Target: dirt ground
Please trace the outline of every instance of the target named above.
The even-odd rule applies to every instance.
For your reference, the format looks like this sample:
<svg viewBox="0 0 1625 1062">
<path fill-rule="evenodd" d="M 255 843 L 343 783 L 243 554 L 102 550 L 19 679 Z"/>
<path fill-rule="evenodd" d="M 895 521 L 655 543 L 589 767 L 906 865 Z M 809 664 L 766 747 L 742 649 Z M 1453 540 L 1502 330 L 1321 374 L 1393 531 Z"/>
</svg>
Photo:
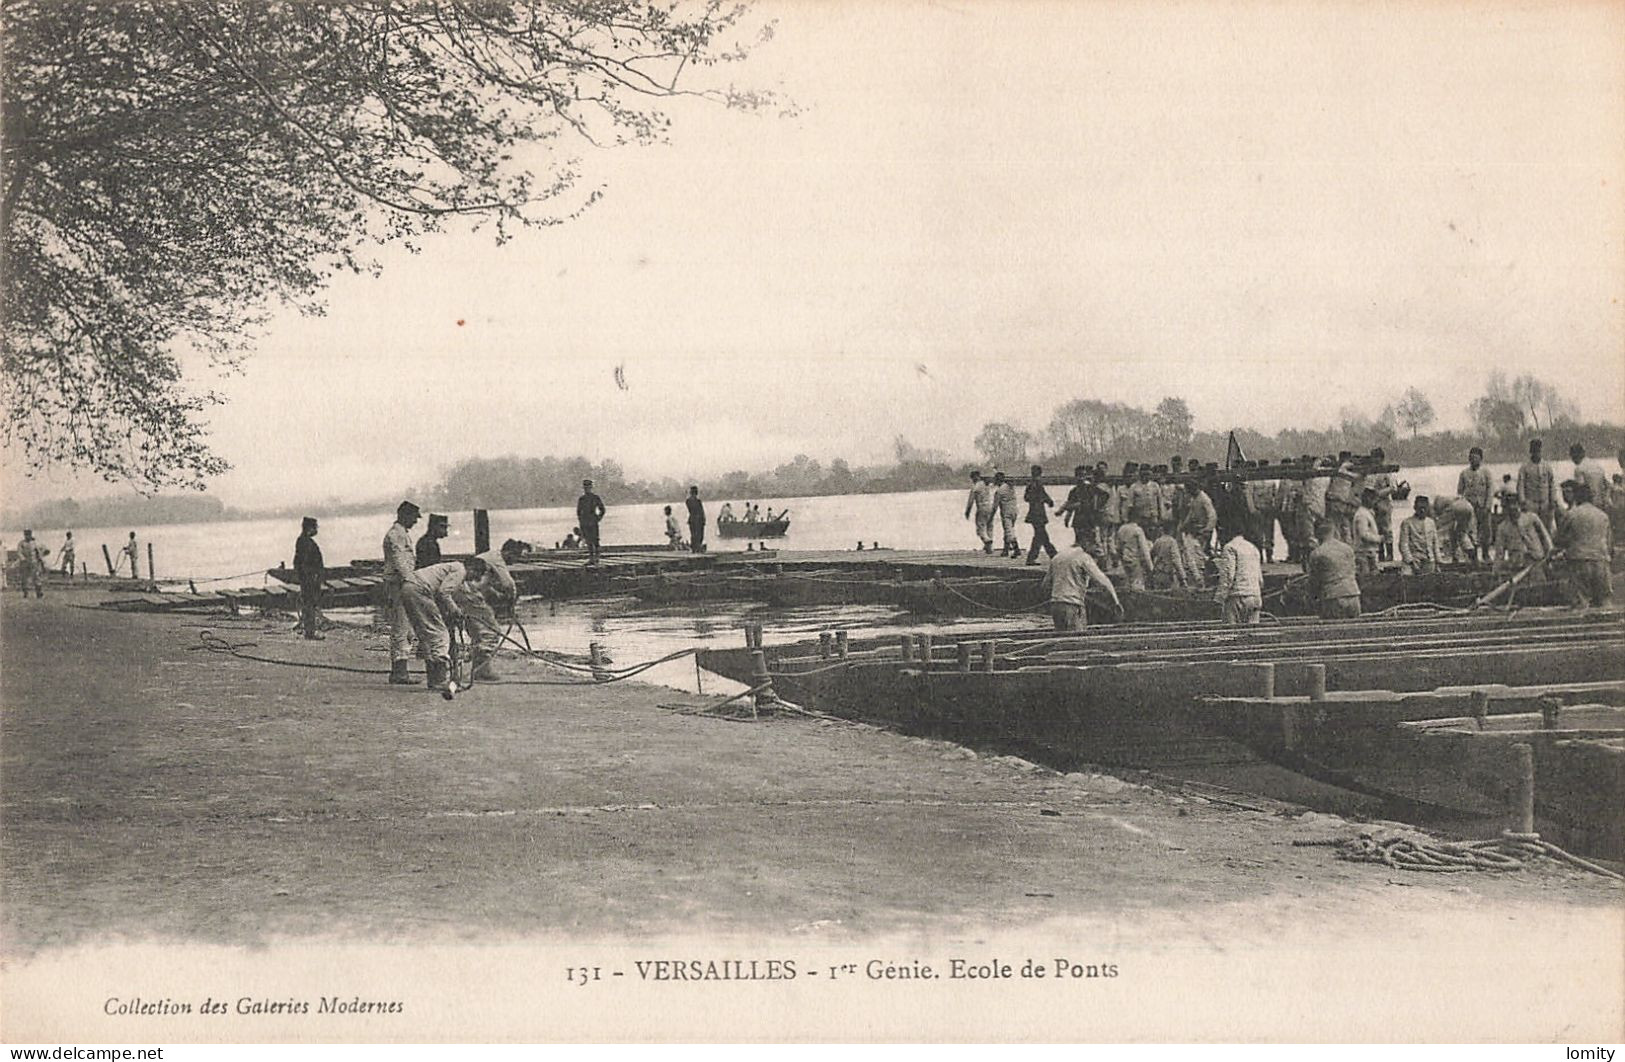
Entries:
<svg viewBox="0 0 1625 1062">
<path fill-rule="evenodd" d="M 1313 926 L 1382 927 L 1402 935 L 1443 915 L 1507 910 L 1583 924 L 1605 960 L 1621 943 L 1622 889 L 1595 876 L 1548 865 L 1512 874 L 1415 875 L 1335 860 L 1327 847 L 1294 847 L 1292 841 L 1352 835 L 1355 825 L 1278 806 L 1247 810 L 1091 773 L 1062 775 L 1017 761 L 853 724 L 788 716 L 736 724 L 662 709 L 696 696 L 644 684 L 482 686 L 450 703 L 419 688 L 388 687 L 382 635 L 347 630 L 307 643 L 285 621 L 111 614 L 70 606 L 68 593 L 39 602 L 7 596 L 0 608 L 0 774 L 4 960 L 17 963 L 75 946 L 144 942 L 247 946 L 302 939 L 377 943 L 809 933 L 835 943 L 901 935 L 991 935 L 1068 921 L 1150 928 L 1198 943 L 1240 933 L 1262 941 Z M 199 651 L 204 626 L 276 659 L 374 669 L 374 675 L 269 665 Z M 507 662 L 509 675 L 535 681 L 569 679 L 539 663 Z"/>
</svg>

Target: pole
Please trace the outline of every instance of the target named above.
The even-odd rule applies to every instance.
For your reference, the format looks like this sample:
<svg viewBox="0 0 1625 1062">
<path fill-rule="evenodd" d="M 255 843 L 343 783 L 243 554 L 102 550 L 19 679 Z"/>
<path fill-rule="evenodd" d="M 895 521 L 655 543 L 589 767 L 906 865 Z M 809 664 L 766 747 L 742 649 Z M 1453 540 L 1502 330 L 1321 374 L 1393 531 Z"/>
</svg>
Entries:
<svg viewBox="0 0 1625 1062">
<path fill-rule="evenodd" d="M 757 650 L 752 652 L 752 686 L 756 688 L 753 708 L 758 710 L 774 703 L 777 699 L 773 689 L 764 651 Z"/>
<path fill-rule="evenodd" d="M 1534 792 L 1535 780 L 1532 745 L 1519 743 L 1512 746 L 1514 758 L 1514 811 L 1518 818 L 1518 833 L 1531 834 L 1535 833 L 1534 816 Z"/>
<path fill-rule="evenodd" d="M 107 567 L 109 578 L 115 574 L 115 570 L 111 555 L 106 544 L 104 542 L 101 547 Z"/>
<path fill-rule="evenodd" d="M 608 681 L 609 677 L 604 668 L 604 655 L 602 645 L 597 642 L 591 642 L 589 648 L 591 665 L 594 681 L 599 683 Z"/>
<path fill-rule="evenodd" d="M 150 540 L 147 544 L 148 574 L 149 581 L 156 582 L 155 568 L 154 563 L 154 545 Z"/>
<path fill-rule="evenodd" d="M 996 642 L 992 640 L 985 640 L 980 643 L 981 655 L 981 669 L 985 672 L 993 672 L 996 655 Z"/>
<path fill-rule="evenodd" d="M 836 650 L 838 658 L 843 659 L 848 659 L 849 653 L 848 632 L 845 630 L 838 630 L 835 635 L 836 641 Z"/>
<path fill-rule="evenodd" d="M 1324 701 L 1326 697 L 1326 664 L 1306 664 L 1308 687 L 1308 696 L 1311 701 Z"/>
<path fill-rule="evenodd" d="M 476 554 L 488 552 L 491 548 L 490 539 L 489 514 L 487 510 L 477 508 L 473 510 L 475 549 Z"/>
<path fill-rule="evenodd" d="M 957 660 L 958 670 L 963 673 L 969 673 L 972 668 L 972 645 L 967 641 L 960 641 L 957 645 Z"/>
</svg>

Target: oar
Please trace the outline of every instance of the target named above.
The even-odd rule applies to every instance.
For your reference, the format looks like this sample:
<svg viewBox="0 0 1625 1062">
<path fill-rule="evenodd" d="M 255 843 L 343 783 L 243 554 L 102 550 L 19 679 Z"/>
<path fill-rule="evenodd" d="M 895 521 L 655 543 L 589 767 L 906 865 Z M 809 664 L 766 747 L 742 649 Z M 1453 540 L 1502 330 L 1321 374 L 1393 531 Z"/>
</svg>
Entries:
<svg viewBox="0 0 1625 1062">
<path fill-rule="evenodd" d="M 1505 581 L 1475 602 L 1473 608 L 1482 607 L 1492 603 L 1504 594 L 1517 586 L 1539 565 L 1549 558 L 1542 558 L 1528 564 L 1511 578 Z"/>
</svg>

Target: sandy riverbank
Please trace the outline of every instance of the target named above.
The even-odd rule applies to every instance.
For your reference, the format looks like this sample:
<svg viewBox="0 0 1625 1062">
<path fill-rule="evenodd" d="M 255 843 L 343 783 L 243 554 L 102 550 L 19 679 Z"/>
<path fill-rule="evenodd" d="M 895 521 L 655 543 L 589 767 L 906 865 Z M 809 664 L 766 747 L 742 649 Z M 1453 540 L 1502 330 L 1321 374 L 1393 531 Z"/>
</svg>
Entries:
<svg viewBox="0 0 1625 1062">
<path fill-rule="evenodd" d="M 4 665 L 0 733 L 5 963 L 14 982 L 78 949 L 148 944 L 233 949 L 315 941 L 345 947 L 648 941 L 676 938 L 807 940 L 822 948 L 866 947 L 880 940 L 993 941 L 1041 932 L 1053 940 L 1108 937 L 1127 953 L 1166 947 L 1185 957 L 1298 945 L 1348 958 L 1388 940 L 1466 949 L 1440 970 L 1467 976 L 1486 940 L 1528 932 L 1540 950 L 1497 954 L 1496 963 L 1547 962 L 1557 946 L 1585 984 L 1546 986 L 1547 997 L 1582 1002 L 1586 1036 L 1617 1032 L 1625 915 L 1618 886 L 1554 866 L 1513 874 L 1421 875 L 1337 862 L 1326 848 L 1293 848 L 1291 841 L 1353 833 L 1349 824 L 1276 806 L 1253 812 L 1093 775 L 1065 775 L 858 725 L 790 717 L 735 724 L 661 709 L 696 697 L 655 686 L 483 686 L 455 701 L 384 684 L 380 636 L 349 630 L 306 643 L 285 622 L 107 614 L 71 607 L 57 594 L 41 602 L 7 597 L 0 609 Z M 378 670 L 376 674 L 272 666 L 195 651 L 205 625 L 277 659 Z M 569 679 L 542 666 L 510 662 L 510 674 L 536 681 Z M 1573 1016 L 1535 1012 L 1531 1035 L 1551 1035 Z"/>
</svg>

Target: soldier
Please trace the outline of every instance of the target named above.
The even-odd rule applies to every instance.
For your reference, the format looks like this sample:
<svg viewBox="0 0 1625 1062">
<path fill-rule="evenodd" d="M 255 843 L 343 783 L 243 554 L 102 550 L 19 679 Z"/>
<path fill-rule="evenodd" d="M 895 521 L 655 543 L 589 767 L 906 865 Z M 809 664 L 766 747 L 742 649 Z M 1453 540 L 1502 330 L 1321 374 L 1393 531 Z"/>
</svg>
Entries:
<svg viewBox="0 0 1625 1062">
<path fill-rule="evenodd" d="M 1144 591 L 1153 568 L 1151 551 L 1144 531 L 1132 517 L 1121 524 L 1117 532 L 1118 550 L 1122 558 L 1126 590 Z"/>
<path fill-rule="evenodd" d="M 1556 537 L 1555 545 L 1566 563 L 1575 599 L 1575 607 L 1603 607 L 1611 600 L 1610 533 L 1607 515 L 1593 503 L 1590 485 L 1576 480 L 1572 488 L 1574 502 Z"/>
<path fill-rule="evenodd" d="M 971 519 L 974 513 L 976 534 L 981 542 L 984 554 L 991 555 L 993 539 L 993 525 L 996 508 L 993 486 L 977 470 L 970 473 L 971 486 L 968 493 L 965 511 L 965 519 Z"/>
<path fill-rule="evenodd" d="M 1430 514 L 1430 499 L 1426 496 L 1418 496 L 1414 502 L 1414 515 L 1402 522 L 1398 534 L 1398 550 L 1404 574 L 1431 573 L 1437 570 L 1440 552 L 1438 530 Z"/>
<path fill-rule="evenodd" d="M 446 515 L 430 513 L 425 532 L 416 543 L 414 553 L 414 568 L 422 568 L 442 562 L 442 554 L 439 541 L 449 535 L 449 521 Z"/>
<path fill-rule="evenodd" d="M 1137 469 L 1138 480 L 1128 485 L 1122 517 L 1125 521 L 1131 516 L 1144 527 L 1164 521 L 1164 501 L 1162 486 L 1151 478 L 1151 465 L 1140 465 Z"/>
<path fill-rule="evenodd" d="M 301 534 L 296 541 L 294 556 L 294 568 L 300 585 L 300 626 L 307 640 L 322 640 L 324 636 L 317 630 L 319 598 L 326 578 L 322 553 L 315 540 L 318 533 L 318 520 L 311 517 L 303 517 Z"/>
<path fill-rule="evenodd" d="M 1490 505 L 1493 485 L 1490 472 L 1482 467 L 1483 450 L 1476 446 L 1469 449 L 1469 466 L 1462 470 L 1458 477 L 1457 493 L 1474 507 L 1473 520 L 1477 545 L 1486 559 L 1491 548 L 1490 521 Z"/>
<path fill-rule="evenodd" d="M 706 513 L 697 485 L 691 485 L 685 504 L 687 509 L 687 518 L 690 531 L 690 547 L 692 552 L 699 553 L 705 552 Z"/>
<path fill-rule="evenodd" d="M 1551 554 L 1553 542 L 1543 523 L 1534 515 L 1523 511 L 1515 494 L 1504 499 L 1502 519 L 1496 529 L 1492 552 L 1492 559 L 1497 572 L 1503 572 L 1509 568 L 1518 569 L 1543 560 Z"/>
<path fill-rule="evenodd" d="M 1394 485 L 1391 474 L 1385 471 L 1374 471 L 1366 477 L 1366 486 L 1375 492 L 1376 499 L 1373 511 L 1382 540 L 1378 559 L 1385 561 L 1394 561 L 1393 499 Z M 1380 467 L 1386 463 L 1386 455 L 1381 447 L 1371 450 L 1372 462 Z"/>
<path fill-rule="evenodd" d="M 128 557 L 131 571 L 131 579 L 140 579 L 139 570 L 139 543 L 135 531 L 130 531 L 128 539 L 121 552 Z"/>
<path fill-rule="evenodd" d="M 1057 551 L 1047 534 L 1048 510 L 1056 504 L 1048 494 L 1042 479 L 1042 467 L 1034 464 L 1031 468 L 1030 479 L 1024 491 L 1024 499 L 1028 506 L 1026 521 L 1031 527 L 1032 539 L 1026 561 L 1027 566 L 1036 566 L 1038 554 L 1041 548 L 1050 558 L 1056 557 Z"/>
<path fill-rule="evenodd" d="M 1591 489 L 1592 503 L 1605 512 L 1609 509 L 1611 486 L 1607 475 L 1601 466 L 1594 460 L 1588 459 L 1583 445 L 1577 442 L 1570 445 L 1569 454 L 1574 467 L 1573 479 L 1579 482 L 1583 482 Z"/>
<path fill-rule="evenodd" d="M 1312 595 L 1319 603 L 1319 616 L 1326 619 L 1358 618 L 1362 611 L 1353 546 L 1335 536 L 1329 521 L 1321 520 L 1315 532 L 1319 542 L 1308 559 L 1308 572 Z M 1400 543 L 1401 551 L 1405 549 L 1404 531 L 1402 527 Z M 1425 499 L 1418 499 L 1419 512 L 1425 507 Z"/>
<path fill-rule="evenodd" d="M 30 528 L 25 530 L 17 548 L 17 567 L 19 575 L 19 590 L 25 598 L 30 588 L 34 590 L 36 598 L 43 598 L 43 575 L 45 571 L 45 562 L 43 553 Z"/>
<path fill-rule="evenodd" d="M 1361 574 L 1375 574 L 1379 567 L 1382 542 L 1374 510 L 1377 494 L 1370 488 L 1366 488 L 1361 495 L 1361 505 L 1354 514 L 1353 529 L 1357 572 Z"/>
<path fill-rule="evenodd" d="M 1212 538 L 1217 526 L 1217 513 L 1209 496 L 1200 484 L 1194 481 L 1183 486 L 1188 498 L 1185 504 L 1185 517 L 1179 528 L 1190 586 L 1202 586 L 1205 582 L 1205 574 Z"/>
<path fill-rule="evenodd" d="M 415 685 L 420 681 L 408 673 L 411 654 L 410 637 L 413 626 L 403 598 L 404 584 L 416 569 L 416 559 L 409 531 L 419 520 L 421 510 L 412 502 L 404 501 L 398 506 L 397 516 L 383 540 L 384 565 L 382 582 L 390 624 L 391 673 L 388 680 L 390 684 Z"/>
<path fill-rule="evenodd" d="M 1099 492 L 1093 480 L 1090 466 L 1080 464 L 1074 470 L 1075 482 L 1057 513 L 1072 527 L 1076 544 L 1092 550 L 1099 547 Z"/>
<path fill-rule="evenodd" d="M 59 558 L 59 573 L 67 575 L 71 583 L 75 571 L 76 553 L 73 531 L 69 530 L 66 534 L 65 542 L 61 548 Z"/>
<path fill-rule="evenodd" d="M 1120 614 L 1122 607 L 1116 589 L 1100 569 L 1090 554 L 1080 546 L 1072 545 L 1059 553 L 1049 565 L 1041 583 L 1042 589 L 1048 593 L 1054 627 L 1058 631 L 1081 630 L 1087 625 L 1085 592 L 1090 581 L 1106 590 Z"/>
<path fill-rule="evenodd" d="M 1256 545 L 1238 530 L 1221 550 L 1218 565 L 1218 580 L 1214 598 L 1221 605 L 1221 614 L 1226 625 L 1253 625 L 1258 623 L 1262 607 L 1262 556 Z"/>
<path fill-rule="evenodd" d="M 508 610 L 517 598 L 516 586 L 500 552 L 490 551 L 464 561 L 464 580 L 453 587 L 452 594 L 462 613 L 464 625 L 470 639 L 471 657 L 471 678 L 476 681 L 498 682 L 502 679 L 494 667 L 494 658 L 504 638 L 498 624 L 497 609 Z"/>
<path fill-rule="evenodd" d="M 1520 467 L 1517 478 L 1517 491 L 1522 509 L 1534 514 L 1545 523 L 1549 532 L 1555 528 L 1555 519 L 1557 508 L 1557 495 L 1555 479 L 1551 466 L 1542 459 L 1542 440 L 1534 439 L 1529 442 L 1530 460 Z"/>
<path fill-rule="evenodd" d="M 1007 481 L 1002 471 L 995 471 L 993 496 L 1002 525 L 1003 543 L 1000 556 L 1020 557 L 1020 547 L 1015 532 L 1018 516 L 1018 504 L 1014 485 Z"/>
<path fill-rule="evenodd" d="M 594 491 L 592 479 L 585 479 L 582 483 L 583 492 L 577 503 L 577 515 L 582 538 L 589 551 L 588 566 L 595 566 L 599 563 L 601 547 L 600 538 L 600 523 L 606 512 L 605 504 Z"/>
<path fill-rule="evenodd" d="M 1150 548 L 1151 562 L 1150 585 L 1156 589 L 1186 588 L 1188 581 L 1183 555 L 1178 542 L 1166 525 L 1154 529 L 1156 536 Z"/>
<path fill-rule="evenodd" d="M 483 571 L 483 563 L 470 558 L 466 562 L 448 561 L 413 570 L 403 582 L 400 594 L 402 605 L 419 643 L 419 650 L 427 665 L 429 690 L 446 689 L 450 674 L 450 625 L 462 622 L 464 615 L 459 599 L 467 569 L 478 563 Z"/>
<path fill-rule="evenodd" d="M 1265 562 L 1273 562 L 1273 551 L 1276 538 L 1276 527 L 1278 515 L 1280 481 L 1268 479 L 1256 479 L 1248 482 L 1245 486 L 1252 523 L 1254 542 L 1260 546 Z M 1267 469 L 1268 462 L 1260 460 L 1257 466 L 1261 470 Z"/>
</svg>

